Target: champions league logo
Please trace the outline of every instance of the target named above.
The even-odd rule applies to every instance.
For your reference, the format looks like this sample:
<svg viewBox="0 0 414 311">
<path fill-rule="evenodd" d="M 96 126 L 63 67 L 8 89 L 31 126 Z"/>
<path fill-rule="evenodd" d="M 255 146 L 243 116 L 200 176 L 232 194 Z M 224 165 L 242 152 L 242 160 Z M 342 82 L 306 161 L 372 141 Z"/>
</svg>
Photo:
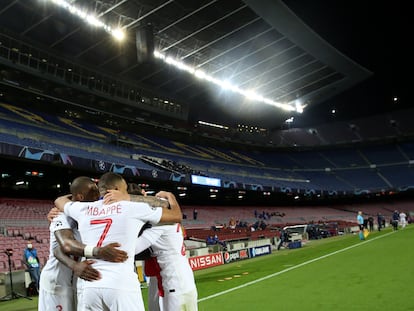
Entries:
<svg viewBox="0 0 414 311">
<path fill-rule="evenodd" d="M 99 169 L 103 171 L 106 169 L 106 165 L 104 161 L 99 161 L 98 164 Z"/>
<path fill-rule="evenodd" d="M 58 228 L 64 225 L 63 224 L 61 221 L 57 221 L 54 226 L 56 228 Z"/>
<path fill-rule="evenodd" d="M 93 160 L 92 162 L 93 168 L 97 170 L 97 171 L 101 171 L 102 172 L 107 170 L 107 163 L 106 165 L 105 161 L 99 160 Z"/>
</svg>

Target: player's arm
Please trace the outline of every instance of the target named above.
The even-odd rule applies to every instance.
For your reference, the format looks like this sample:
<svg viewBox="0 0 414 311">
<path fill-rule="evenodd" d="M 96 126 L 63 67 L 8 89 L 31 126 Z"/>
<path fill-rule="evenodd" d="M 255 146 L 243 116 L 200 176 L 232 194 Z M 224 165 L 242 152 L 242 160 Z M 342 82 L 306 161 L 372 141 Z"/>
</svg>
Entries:
<svg viewBox="0 0 414 311">
<path fill-rule="evenodd" d="M 78 241 L 74 238 L 72 230 L 68 229 L 64 229 L 55 231 L 55 236 L 59 244 L 62 248 L 63 253 L 67 255 L 72 255 L 80 257 L 91 257 L 101 259 L 112 262 L 123 262 L 129 257 L 125 251 L 115 248 L 122 246 L 118 243 L 111 243 L 105 246 L 101 247 L 95 247 L 91 248 L 82 243 Z M 87 253 L 90 248 L 91 254 Z"/>
<path fill-rule="evenodd" d="M 167 200 L 169 204 L 169 208 L 163 208 L 160 223 L 181 223 L 182 219 L 182 214 L 180 206 L 173 193 L 164 191 L 161 191 L 156 194 L 156 197 Z"/>
<path fill-rule="evenodd" d="M 71 199 L 72 195 L 68 194 L 70 195 L 66 195 L 58 197 L 55 201 L 55 206 L 60 212 L 64 212 L 64 207 L 66 203 L 71 202 Z"/>
<path fill-rule="evenodd" d="M 52 222 L 54 218 L 58 216 L 61 212 L 55 207 L 54 207 L 48 212 L 47 217 L 47 218 L 50 224 Z"/>
<path fill-rule="evenodd" d="M 91 281 L 98 280 L 101 278 L 99 271 L 90 266 L 96 261 L 92 260 L 85 260 L 81 262 L 76 261 L 64 253 L 61 247 L 56 247 L 54 250 L 54 254 L 57 259 L 62 263 L 73 271 L 75 275 L 87 281 Z"/>
<path fill-rule="evenodd" d="M 161 191 L 156 194 L 155 198 L 159 200 L 160 200 L 158 207 L 164 207 L 160 221 L 160 223 L 176 223 L 182 221 L 182 216 L 181 209 L 174 195 L 171 192 Z M 133 196 L 128 194 L 124 194 L 117 190 L 108 190 L 108 192 L 104 198 L 104 204 L 110 204 L 119 201 L 129 201 L 133 198 L 138 200 L 142 200 L 142 198 L 154 198 L 154 197 L 137 196 Z M 139 202 L 144 202 L 143 200 Z"/>
<path fill-rule="evenodd" d="M 142 236 L 137 238 L 135 246 L 135 254 L 139 254 L 143 252 L 143 251 L 147 249 L 152 245 L 150 241 L 144 237 L 143 238 Z"/>
<path fill-rule="evenodd" d="M 104 204 L 109 204 L 120 201 L 127 201 L 147 203 L 149 205 L 153 207 L 158 207 L 169 208 L 169 204 L 167 200 L 164 200 L 154 196 L 134 195 L 123 193 L 117 190 L 108 190 L 108 193 L 105 195 L 104 200 Z"/>
<path fill-rule="evenodd" d="M 134 202 L 143 202 L 148 204 L 153 207 L 158 207 L 169 208 L 169 206 L 168 201 L 160 199 L 160 198 L 153 196 L 134 195 L 130 195 L 130 200 Z"/>
</svg>

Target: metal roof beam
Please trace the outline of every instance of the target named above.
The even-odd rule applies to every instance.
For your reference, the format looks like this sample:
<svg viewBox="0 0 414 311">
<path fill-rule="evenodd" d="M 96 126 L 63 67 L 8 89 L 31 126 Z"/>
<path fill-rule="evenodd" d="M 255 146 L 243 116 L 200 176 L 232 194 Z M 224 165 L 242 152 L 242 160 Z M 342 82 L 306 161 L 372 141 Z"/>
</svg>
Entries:
<svg viewBox="0 0 414 311">
<path fill-rule="evenodd" d="M 175 1 L 173 0 L 168 0 L 168 1 L 155 8 L 137 19 L 127 25 L 126 25 L 121 28 L 126 29 L 128 29 L 135 25 L 147 17 L 153 14 L 164 7 L 173 2 Z"/>
<path fill-rule="evenodd" d="M 207 60 L 202 63 L 197 65 L 197 66 L 195 67 L 200 68 L 206 64 L 222 56 L 248 42 L 258 38 L 259 37 L 273 30 L 273 28 L 268 28 L 268 29 L 236 45 L 231 48 L 224 51 Z"/>
<path fill-rule="evenodd" d="M 235 29 L 216 39 L 206 44 L 186 55 L 180 58 L 181 60 L 185 59 L 194 54 L 208 47 L 217 42 L 222 40 L 227 37 L 235 33 L 261 19 L 262 18 L 258 17 L 241 26 Z"/>
<path fill-rule="evenodd" d="M 225 15 L 209 24 L 205 26 L 177 41 L 171 45 L 167 47 L 162 49 L 162 52 L 164 52 L 177 45 L 186 40 L 203 31 L 207 29 L 225 19 L 243 9 L 248 6 L 246 5 L 244 5 Z"/>
<path fill-rule="evenodd" d="M 164 32 L 168 29 L 172 27 L 191 16 L 199 12 L 205 8 L 218 1 L 216 0 L 214 0 L 202 6 L 190 13 L 182 17 L 171 24 L 158 31 L 157 34 L 160 34 Z"/>
</svg>

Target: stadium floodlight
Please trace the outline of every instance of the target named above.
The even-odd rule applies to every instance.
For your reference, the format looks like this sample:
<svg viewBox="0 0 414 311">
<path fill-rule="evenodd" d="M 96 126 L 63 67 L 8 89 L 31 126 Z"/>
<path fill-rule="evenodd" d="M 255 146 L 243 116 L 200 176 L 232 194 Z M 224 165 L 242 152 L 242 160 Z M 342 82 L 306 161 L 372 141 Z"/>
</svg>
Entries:
<svg viewBox="0 0 414 311">
<path fill-rule="evenodd" d="M 116 29 L 114 29 L 111 34 L 112 34 L 112 35 L 115 39 L 119 41 L 123 41 L 125 38 L 125 33 L 122 29 L 118 28 Z"/>
<path fill-rule="evenodd" d="M 206 73 L 204 71 L 200 70 L 196 70 L 195 73 L 194 73 L 196 77 L 201 79 L 205 79 Z"/>
<path fill-rule="evenodd" d="M 64 0 L 48 0 L 68 11 L 72 14 L 77 16 L 87 23 L 95 27 L 101 28 L 113 36 L 116 40 L 121 41 L 125 38 L 125 32 L 120 28 L 113 28 L 109 25 L 106 24 L 102 21 L 98 17 L 83 10 L 70 3 L 70 1 Z"/>
<path fill-rule="evenodd" d="M 303 112 L 303 106 L 294 106 L 290 104 L 284 103 L 276 102 L 270 99 L 266 98 L 252 90 L 244 90 L 226 80 L 218 79 L 209 75 L 205 72 L 201 70 L 196 67 L 192 67 L 183 63 L 182 61 L 173 58 L 162 53 L 158 51 L 154 51 L 154 57 L 163 61 L 168 64 L 173 66 L 181 70 L 184 70 L 190 73 L 199 79 L 203 79 L 216 85 L 226 90 L 228 90 L 241 95 L 247 98 L 247 99 L 259 102 L 279 108 L 288 111 L 295 111 L 301 113 Z"/>
<path fill-rule="evenodd" d="M 304 108 L 307 106 L 303 106 L 299 100 L 296 100 L 295 104 L 296 110 L 298 113 L 302 113 Z"/>
<path fill-rule="evenodd" d="M 202 125 L 218 128 L 227 130 L 230 128 L 227 126 L 221 125 L 213 123 L 203 121 L 199 120 L 198 123 Z"/>
<path fill-rule="evenodd" d="M 286 121 L 285 119 L 285 123 L 290 124 L 288 123 L 293 123 L 294 119 L 294 117 L 292 117 L 288 118 Z"/>
</svg>

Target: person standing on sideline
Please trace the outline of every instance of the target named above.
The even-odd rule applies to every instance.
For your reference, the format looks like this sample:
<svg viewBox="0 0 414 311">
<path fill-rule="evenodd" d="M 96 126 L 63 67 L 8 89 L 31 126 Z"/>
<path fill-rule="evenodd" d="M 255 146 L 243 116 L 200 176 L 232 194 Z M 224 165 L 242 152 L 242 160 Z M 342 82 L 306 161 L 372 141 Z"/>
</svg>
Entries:
<svg viewBox="0 0 414 311">
<path fill-rule="evenodd" d="M 197 220 L 198 214 L 198 210 L 197 209 L 193 209 L 193 219 L 196 220 Z"/>
<path fill-rule="evenodd" d="M 398 230 L 398 226 L 399 218 L 400 218 L 398 210 L 395 210 L 392 215 L 392 219 L 391 220 L 393 228 L 393 231 L 397 231 Z"/>
<path fill-rule="evenodd" d="M 407 217 L 406 213 L 404 213 L 403 211 L 399 213 L 399 219 L 402 230 L 403 229 L 405 228 L 407 223 L 407 219 L 406 219 Z"/>
<path fill-rule="evenodd" d="M 164 222 L 172 223 L 181 222 L 182 218 L 181 209 L 172 193 L 161 191 L 157 193 L 156 197 L 166 199 L 165 206 L 171 208 L 152 207 L 147 203 L 141 203 L 113 200 L 112 192 L 117 190 L 127 195 L 127 183 L 121 175 L 111 172 L 102 175 L 98 183 L 100 195 L 104 199 L 93 202 L 72 202 L 68 195 L 59 197 L 55 200 L 55 204 L 58 209 L 77 221 L 82 242 L 86 244 L 84 251 L 86 257 L 92 255 L 95 246 L 103 246 L 119 240 L 122 244 L 120 249 L 127 252 L 128 258 L 125 262 L 113 263 L 97 259 L 93 265 L 101 274 L 101 279 L 93 282 L 83 282 L 83 289 L 78 296 L 78 310 L 145 311 L 137 273 L 132 268 L 134 263 L 135 245 L 138 234 L 144 223 L 148 221 L 153 224 Z"/>
<path fill-rule="evenodd" d="M 359 236 L 360 240 L 364 240 L 365 239 L 364 236 L 364 217 L 362 215 L 362 211 L 358 211 L 357 220 L 357 221 L 359 228 Z"/>
<path fill-rule="evenodd" d="M 33 247 L 33 240 L 31 239 L 29 240 L 28 241 L 27 246 L 24 250 L 23 255 L 23 262 L 26 266 L 31 278 L 32 282 L 35 282 L 37 291 L 39 292 L 40 270 L 40 262 L 38 257 L 36 248 Z"/>
<path fill-rule="evenodd" d="M 377 215 L 378 231 L 381 231 L 382 226 L 383 222 L 383 217 L 379 212 Z"/>
<path fill-rule="evenodd" d="M 373 232 L 374 228 L 374 218 L 371 216 L 369 216 L 368 219 L 368 223 L 369 231 L 372 232 Z"/>
<path fill-rule="evenodd" d="M 281 246 L 282 246 L 286 243 L 288 242 L 289 238 L 288 232 L 286 230 L 282 229 L 281 231 L 280 238 L 277 248 L 277 250 L 280 250 Z"/>
</svg>

